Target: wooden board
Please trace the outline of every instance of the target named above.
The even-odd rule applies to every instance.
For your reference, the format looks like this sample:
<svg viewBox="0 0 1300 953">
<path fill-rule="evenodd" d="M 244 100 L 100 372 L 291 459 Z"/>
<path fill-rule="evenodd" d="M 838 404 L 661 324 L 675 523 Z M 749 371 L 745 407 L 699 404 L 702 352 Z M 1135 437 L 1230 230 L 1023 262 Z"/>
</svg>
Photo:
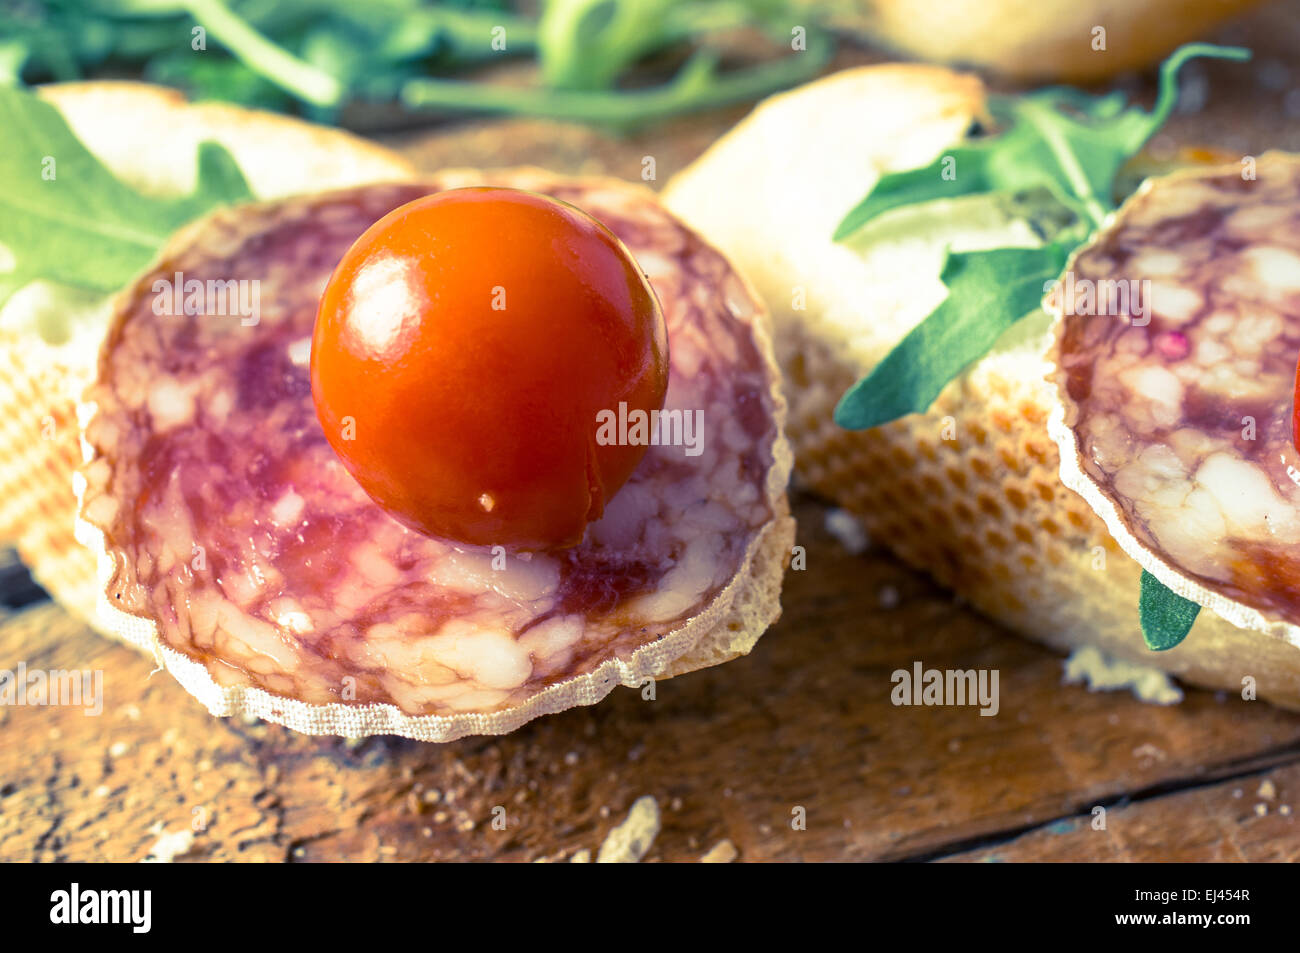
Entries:
<svg viewBox="0 0 1300 953">
<path fill-rule="evenodd" d="M 653 795 L 664 822 L 647 860 L 692 861 L 725 838 L 745 860 L 1059 859 L 1171 857 L 1162 818 L 1193 806 L 1196 838 L 1180 835 L 1177 851 L 1184 857 L 1276 856 L 1296 852 L 1295 817 L 1278 813 L 1300 789 L 1300 718 L 1259 703 L 1191 691 L 1182 705 L 1154 708 L 1128 696 L 1061 685 L 1061 657 L 1002 632 L 881 552 L 852 556 L 825 532 L 823 504 L 801 498 L 796 509 L 808 567 L 788 576 L 784 616 L 747 659 L 658 684 L 654 701 L 622 688 L 600 705 L 542 719 L 511 735 L 436 746 L 385 738 L 354 742 L 298 736 L 277 727 L 215 719 L 147 659 L 93 635 L 49 603 L 17 613 L 0 625 L 0 661 L 45 669 L 98 669 L 104 673 L 104 713 L 57 707 L 0 708 L 0 733 L 14 742 L 0 746 L 0 860 L 141 860 L 161 836 L 198 827 L 188 860 L 563 860 L 584 849 L 594 852 L 638 796 Z M 890 702 L 890 674 L 919 660 L 928 666 L 998 669 L 1002 711 L 984 718 L 973 708 L 898 708 Z M 1099 805 L 1109 807 L 1107 836 L 1063 826 Z M 1256 789 L 1268 777 L 1276 787 L 1267 818 L 1255 817 Z M 504 808 L 505 831 L 491 827 L 495 808 Z M 802 807 L 807 829 L 793 829 Z"/>
<path fill-rule="evenodd" d="M 806 567 L 787 576 L 784 616 L 747 659 L 659 684 L 653 701 L 622 688 L 598 706 L 542 719 L 507 737 L 471 739 L 439 747 L 383 737 L 359 742 L 301 737 L 278 727 L 215 719 L 140 654 L 100 639 L 48 602 L 0 617 L 0 668 L 87 669 L 103 672 L 104 708 L 98 716 L 73 707 L 0 707 L 0 860 L 139 860 L 164 841 L 185 860 L 565 860 L 598 847 L 639 796 L 655 797 L 663 822 L 646 861 L 693 861 L 727 840 L 744 860 L 1289 860 L 1300 856 L 1300 717 L 1235 697 L 1193 691 L 1176 707 L 1153 707 L 1122 693 L 1096 693 L 1062 683 L 1062 658 L 1006 633 L 876 549 L 853 556 L 826 532 L 824 503 L 795 494 Z M 405 133 L 390 139 L 424 167 L 535 165 L 640 178 L 645 156 L 654 156 L 657 186 L 701 152 L 738 115 L 735 111 L 621 139 L 577 127 L 525 121 L 477 122 L 436 134 Z M 1204 111 L 1174 117 L 1165 145 L 1199 143 L 1251 153 L 1272 145 L 1300 150 L 1300 59 L 1295 2 L 1244 37 L 1262 53 L 1256 67 L 1207 66 L 1213 81 Z M 1001 713 L 982 718 L 975 708 L 895 707 L 890 673 L 919 661 L 930 667 L 998 670 Z M 1105 830 L 1092 828 L 1096 807 L 1105 808 Z"/>
</svg>

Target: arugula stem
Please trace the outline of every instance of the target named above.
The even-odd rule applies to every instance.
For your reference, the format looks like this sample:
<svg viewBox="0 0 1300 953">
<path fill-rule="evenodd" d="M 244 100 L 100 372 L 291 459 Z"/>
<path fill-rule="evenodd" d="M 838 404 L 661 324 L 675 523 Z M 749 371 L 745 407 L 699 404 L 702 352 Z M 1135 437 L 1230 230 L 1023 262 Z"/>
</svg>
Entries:
<svg viewBox="0 0 1300 953">
<path fill-rule="evenodd" d="M 435 108 L 503 114 L 520 114 L 562 120 L 620 125 L 664 119 L 676 113 L 713 108 L 759 97 L 776 89 L 801 82 L 820 71 L 828 60 L 832 49 L 829 41 L 810 37 L 808 48 L 777 61 L 718 75 L 714 55 L 697 52 L 669 82 L 649 88 L 617 91 L 560 90 L 536 86 L 515 87 L 430 78 L 410 79 L 401 90 L 402 101 L 411 108 Z"/>
<path fill-rule="evenodd" d="M 1252 53 L 1249 49 L 1238 47 L 1222 47 L 1204 43 L 1189 43 L 1180 47 L 1161 64 L 1157 98 L 1150 115 L 1150 123 L 1142 142 L 1134 143 L 1132 147 L 1135 151 L 1162 125 L 1174 109 L 1179 95 L 1178 74 L 1181 68 L 1187 61 L 1199 57 L 1244 61 L 1251 59 Z"/>
<path fill-rule="evenodd" d="M 1095 228 L 1100 228 L 1107 214 L 1107 209 L 1096 195 L 1074 151 L 1061 134 L 1058 124 L 1053 121 L 1055 114 L 1051 109 L 1026 97 L 1016 105 L 1017 111 L 1033 125 L 1051 150 L 1079 200 L 1080 205 L 1091 220 Z"/>
<path fill-rule="evenodd" d="M 494 27 L 503 27 L 508 43 L 508 56 L 534 52 L 538 46 L 538 26 L 535 20 L 497 10 L 459 9 L 437 5 L 422 9 L 428 22 L 436 26 L 440 38 L 447 42 L 462 62 L 502 57 L 504 51 L 493 50 L 488 42 Z"/>
<path fill-rule="evenodd" d="M 238 59 L 250 69 L 301 99 L 321 107 L 336 107 L 342 99 L 343 87 L 336 78 L 297 57 L 259 32 L 245 20 L 232 11 L 223 0 L 186 0 L 185 5 L 195 20 L 223 44 Z"/>
<path fill-rule="evenodd" d="M 176 16 L 187 12 L 187 4 L 182 0 L 90 0 L 81 4 L 91 12 L 107 16 L 124 16 L 148 18 L 160 18 Z"/>
</svg>

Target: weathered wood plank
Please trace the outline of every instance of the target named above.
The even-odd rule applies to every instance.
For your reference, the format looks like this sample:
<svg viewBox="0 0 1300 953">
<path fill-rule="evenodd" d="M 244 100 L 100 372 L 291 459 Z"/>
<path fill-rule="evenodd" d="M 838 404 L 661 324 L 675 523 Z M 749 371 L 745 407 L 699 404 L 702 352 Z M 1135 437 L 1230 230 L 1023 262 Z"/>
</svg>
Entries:
<svg viewBox="0 0 1300 953">
<path fill-rule="evenodd" d="M 895 859 L 936 854 L 983 837 L 1043 824 L 1136 791 L 1240 770 L 1249 759 L 1293 758 L 1300 741 L 1300 718 L 1266 706 L 1192 691 L 1181 706 L 1155 709 L 1122 694 L 1096 694 L 1061 684 L 1061 659 L 954 605 L 949 596 L 880 554 L 850 555 L 824 531 L 822 505 L 801 499 L 797 511 L 809 564 L 788 578 L 785 616 L 748 659 L 659 684 L 653 702 L 622 688 L 601 705 L 540 720 L 510 736 L 433 746 L 387 738 L 351 743 L 212 718 L 149 660 L 93 636 L 52 605 L 26 610 L 0 625 L 0 666 L 103 669 L 106 706 L 98 718 L 70 708 L 0 707 L 0 859 L 140 859 L 163 832 L 183 831 L 202 820 L 191 857 L 198 859 L 564 859 L 583 848 L 594 851 L 639 795 L 653 794 L 663 811 L 663 827 L 648 860 L 694 860 L 725 837 L 749 860 Z M 974 708 L 899 708 L 890 703 L 891 673 L 920 660 L 930 667 L 987 668 L 1001 672 L 1001 712 L 982 718 Z M 806 810 L 807 830 L 792 830 L 792 811 Z M 505 809 L 506 830 L 490 827 L 496 807 Z"/>
<path fill-rule="evenodd" d="M 1020 862 L 1024 861 L 1097 862 L 1103 861 L 1144 862 L 1210 861 L 1217 862 L 1300 862 L 1300 765 L 1292 764 L 1216 783 L 1109 807 L 1104 818 L 1105 828 L 1095 827 L 1093 815 L 1060 819 L 1006 842 L 944 857 L 944 862 Z"/>
</svg>

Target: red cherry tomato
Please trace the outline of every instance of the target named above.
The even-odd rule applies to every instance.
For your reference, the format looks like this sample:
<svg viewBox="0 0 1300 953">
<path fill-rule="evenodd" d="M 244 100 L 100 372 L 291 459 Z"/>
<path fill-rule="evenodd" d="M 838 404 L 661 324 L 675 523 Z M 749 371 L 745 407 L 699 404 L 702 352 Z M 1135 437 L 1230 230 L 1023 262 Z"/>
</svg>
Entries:
<svg viewBox="0 0 1300 953">
<path fill-rule="evenodd" d="M 1292 428 L 1293 430 L 1293 447 L 1300 452 L 1300 363 L 1298 361 L 1296 383 L 1293 398 Z"/>
<path fill-rule="evenodd" d="M 597 438 L 601 410 L 661 410 L 668 381 L 668 347 L 663 313 L 649 283 L 625 247 L 609 230 L 575 207 L 537 194 L 513 189 L 467 188 L 430 195 L 396 209 L 369 228 L 343 256 L 321 297 L 311 350 L 312 391 L 318 416 L 330 444 L 365 491 L 394 517 L 424 533 L 471 544 L 535 549 L 575 545 L 645 455 L 644 445 L 602 445 Z"/>
</svg>

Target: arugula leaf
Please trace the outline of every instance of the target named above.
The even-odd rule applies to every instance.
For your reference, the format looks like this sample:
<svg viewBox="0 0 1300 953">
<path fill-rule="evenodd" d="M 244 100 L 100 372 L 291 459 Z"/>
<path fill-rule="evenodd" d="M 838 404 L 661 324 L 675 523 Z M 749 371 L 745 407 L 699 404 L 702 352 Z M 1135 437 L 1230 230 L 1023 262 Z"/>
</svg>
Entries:
<svg viewBox="0 0 1300 953">
<path fill-rule="evenodd" d="M 406 106 L 505 114 L 524 114 L 561 120 L 604 124 L 625 129 L 677 115 L 750 100 L 811 78 L 829 61 L 834 47 L 824 35 L 809 33 L 807 50 L 775 60 L 726 71 L 719 70 L 719 57 L 712 51 L 700 50 L 691 56 L 670 80 L 654 86 L 612 90 L 567 90 L 415 77 L 404 85 L 400 95 Z"/>
<path fill-rule="evenodd" d="M 989 109 L 1004 127 L 1004 132 L 987 140 L 951 149 L 924 168 L 882 175 L 868 195 L 847 213 L 833 234 L 833 241 L 843 241 L 877 216 L 903 205 L 986 192 L 1020 192 L 1046 185 L 1063 204 L 1086 215 L 1097 227 L 1113 206 L 1114 181 L 1121 166 L 1138 151 L 1170 115 L 1177 101 L 1177 75 L 1183 63 L 1200 56 L 1239 60 L 1250 58 L 1247 50 L 1199 43 L 1182 46 L 1162 65 L 1157 103 L 1150 113 L 1136 107 L 1125 109 L 1119 93 L 1094 98 L 1074 89 L 1050 88 L 1015 97 L 993 97 Z"/>
<path fill-rule="evenodd" d="M 538 24 L 539 64 L 544 85 L 553 89 L 580 90 L 610 90 L 629 67 L 648 54 L 705 33 L 765 26 L 787 43 L 790 35 L 790 5 L 782 0 L 694 0 L 688 4 L 678 0 L 546 0 Z"/>
<path fill-rule="evenodd" d="M 1147 648 L 1156 651 L 1168 650 L 1181 643 L 1190 630 L 1201 609 L 1200 605 L 1174 593 L 1144 569 L 1141 575 L 1139 606 L 1140 623 Z"/>
<path fill-rule="evenodd" d="M 345 92 L 343 85 L 335 76 L 296 56 L 284 47 L 270 39 L 221 0 L 186 0 L 185 5 L 197 21 L 249 69 L 274 82 L 290 93 L 315 106 L 328 108 L 340 106 Z"/>
<path fill-rule="evenodd" d="M 894 209 L 938 199 L 977 194 L 1017 195 L 1045 186 L 1063 209 L 1074 213 L 1086 227 L 1068 227 L 1041 249 L 1008 249 L 949 256 L 941 276 L 950 296 L 842 397 L 835 411 L 836 423 L 851 430 L 877 426 L 907 414 L 926 410 L 948 382 L 985 353 L 1005 329 L 1038 307 L 1046 283 L 1056 277 L 1071 251 L 1088 240 L 1113 207 L 1114 182 L 1119 170 L 1167 118 L 1176 103 L 1178 69 L 1193 57 L 1208 56 L 1240 60 L 1250 57 L 1250 51 L 1192 43 L 1179 49 L 1162 65 L 1157 103 L 1150 113 L 1135 107 L 1125 109 L 1120 95 L 1093 97 L 1074 89 L 1048 89 L 1018 97 L 993 99 L 989 108 L 1005 131 L 989 139 L 955 148 L 923 168 L 883 175 L 863 200 L 850 210 L 834 232 L 834 241 L 844 241 L 876 217 Z"/>
<path fill-rule="evenodd" d="M 173 199 L 147 195 L 120 181 L 78 140 L 56 108 L 32 94 L 0 86 L 0 126 L 9 147 L 0 151 L 0 243 L 12 253 L 17 267 L 0 275 L 0 305 L 27 283 L 40 279 L 101 293 L 114 292 L 147 265 L 163 242 L 180 226 L 219 205 L 252 199 L 252 193 L 232 156 L 215 141 L 199 145 L 197 185 L 191 194 Z"/>
<path fill-rule="evenodd" d="M 949 380 L 988 351 L 1001 333 L 1040 305 L 1044 284 L 1056 279 L 1072 248 L 1069 242 L 1058 242 L 1035 248 L 1012 248 L 949 254 L 940 277 L 950 292 L 946 300 L 910 332 L 869 374 L 846 393 L 835 408 L 835 423 L 850 430 L 873 427 L 930 405 Z"/>
<path fill-rule="evenodd" d="M 505 0 L 279 0 L 26 0 L 11 11 L 0 11 L 0 83 L 74 78 L 135 65 L 147 76 L 179 84 L 193 96 L 216 96 L 247 104 L 298 111 L 322 121 L 337 122 L 344 106 L 352 101 L 401 101 L 412 107 L 558 117 L 626 127 L 689 111 L 756 98 L 815 76 L 829 59 L 830 33 L 808 38 L 807 50 L 788 49 L 802 0 L 550 0 L 523 4 Z M 741 68 L 719 69 L 718 33 L 763 33 L 788 53 Z M 533 58 L 541 81 L 530 85 L 450 78 L 477 64 L 521 57 Z M 652 56 L 668 62 L 683 48 L 691 52 L 675 77 L 645 88 L 635 73 Z M 211 52 L 191 49 L 194 26 L 204 27 Z"/>
<path fill-rule="evenodd" d="M 925 167 L 901 172 L 883 174 L 871 192 L 848 213 L 835 230 L 832 240 L 841 242 L 878 216 L 893 209 L 919 203 L 992 191 L 997 187 L 990 173 L 989 162 L 990 150 L 979 145 L 953 148 Z"/>
</svg>

